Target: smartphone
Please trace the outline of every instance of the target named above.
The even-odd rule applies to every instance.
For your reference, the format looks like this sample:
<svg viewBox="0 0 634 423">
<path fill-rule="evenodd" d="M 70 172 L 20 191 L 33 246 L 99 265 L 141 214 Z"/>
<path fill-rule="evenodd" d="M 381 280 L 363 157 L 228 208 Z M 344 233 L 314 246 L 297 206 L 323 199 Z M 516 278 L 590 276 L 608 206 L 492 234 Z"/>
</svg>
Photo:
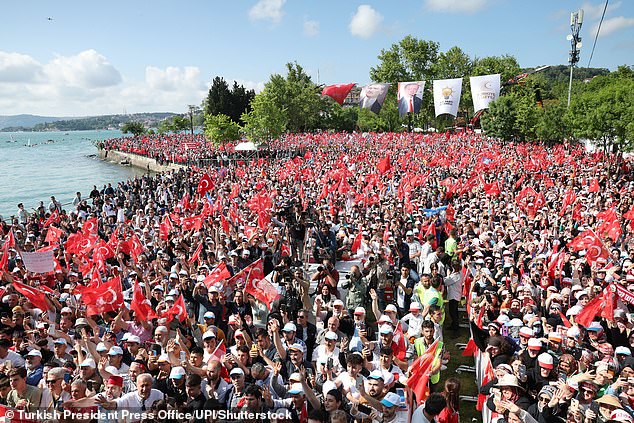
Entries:
<svg viewBox="0 0 634 423">
<path fill-rule="evenodd" d="M 371 407 L 361 404 L 358 404 L 357 409 L 358 407 L 359 412 L 369 416 L 370 415 L 372 411 Z"/>
<path fill-rule="evenodd" d="M 69 373 L 65 373 L 64 376 L 64 382 L 69 383 L 71 379 L 71 374 Z"/>
<path fill-rule="evenodd" d="M 306 369 L 306 374 L 309 379 L 313 377 L 313 370 L 309 368 Z"/>
<path fill-rule="evenodd" d="M 334 365 L 333 360 L 332 358 L 328 358 L 327 360 L 327 364 L 326 365 L 327 369 L 333 369 Z"/>
<path fill-rule="evenodd" d="M 404 389 L 400 388 L 397 388 L 396 390 L 396 394 L 399 395 L 400 399 L 400 409 L 407 408 L 407 404 L 405 398 L 405 393 Z"/>
<path fill-rule="evenodd" d="M 148 346 L 150 355 L 158 357 L 161 353 L 161 346 L 158 344 L 154 343 L 150 343 Z"/>
</svg>

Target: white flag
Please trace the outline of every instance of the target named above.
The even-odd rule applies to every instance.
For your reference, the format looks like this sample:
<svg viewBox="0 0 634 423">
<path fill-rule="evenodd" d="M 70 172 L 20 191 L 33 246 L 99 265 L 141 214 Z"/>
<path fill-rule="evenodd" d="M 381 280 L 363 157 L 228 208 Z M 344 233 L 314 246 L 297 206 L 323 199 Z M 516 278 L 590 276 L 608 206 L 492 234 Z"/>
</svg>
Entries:
<svg viewBox="0 0 634 423">
<path fill-rule="evenodd" d="M 475 112 L 489 107 L 489 103 L 495 100 L 499 97 L 500 89 L 500 74 L 494 74 L 482 76 L 470 77 L 470 81 L 472 93 L 474 109 Z"/>
<path fill-rule="evenodd" d="M 28 271 L 35 273 L 46 273 L 54 271 L 54 255 L 52 250 L 42 252 L 28 252 L 20 251 L 20 256 L 24 264 Z"/>
<path fill-rule="evenodd" d="M 435 115 L 438 116 L 442 114 L 449 114 L 455 116 L 457 115 L 461 95 L 462 83 L 462 78 L 454 78 L 456 79 L 434 80 L 433 83 L 434 101 L 435 111 Z"/>
</svg>

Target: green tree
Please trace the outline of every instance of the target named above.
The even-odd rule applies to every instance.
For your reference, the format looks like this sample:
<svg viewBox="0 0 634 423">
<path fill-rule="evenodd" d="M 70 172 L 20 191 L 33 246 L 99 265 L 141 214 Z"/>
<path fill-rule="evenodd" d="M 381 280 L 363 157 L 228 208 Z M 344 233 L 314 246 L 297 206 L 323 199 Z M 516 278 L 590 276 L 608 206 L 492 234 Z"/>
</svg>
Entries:
<svg viewBox="0 0 634 423">
<path fill-rule="evenodd" d="M 207 139 L 217 146 L 227 142 L 236 140 L 240 138 L 240 128 L 238 124 L 231 120 L 228 116 L 221 114 L 215 115 L 208 115 L 205 117 L 204 132 Z"/>
<path fill-rule="evenodd" d="M 285 132 L 288 122 L 288 118 L 286 108 L 280 108 L 275 100 L 269 92 L 265 89 L 262 93 L 257 94 L 251 104 L 252 110 L 242 115 L 242 120 L 244 123 L 243 129 L 248 139 L 256 144 L 267 142 L 278 137 Z"/>
<path fill-rule="evenodd" d="M 322 107 L 321 120 L 319 124 L 319 127 L 325 130 L 331 130 L 339 132 L 351 132 L 355 130 L 357 122 L 359 110 L 357 107 L 343 107 L 327 96 L 322 99 Z"/>
<path fill-rule="evenodd" d="M 182 132 L 189 131 L 190 127 L 190 121 L 187 117 L 179 115 L 176 115 L 172 120 L 172 131 L 175 132 Z"/>
<path fill-rule="evenodd" d="M 634 133 L 632 125 L 634 121 L 634 78 L 627 73 L 618 71 L 613 74 L 595 78 L 584 87 L 582 92 L 574 94 L 569 113 L 572 122 L 574 135 L 579 138 L 586 138 L 598 142 L 605 151 L 611 151 L 615 150 L 628 151 L 633 149 Z"/>
<path fill-rule="evenodd" d="M 143 134 L 147 131 L 143 123 L 138 121 L 130 121 L 125 123 L 124 123 L 121 128 L 122 133 L 126 134 L 131 132 L 134 136 L 138 136 Z"/>
<path fill-rule="evenodd" d="M 394 44 L 387 50 L 382 49 L 378 57 L 380 62 L 377 66 L 370 69 L 370 76 L 373 82 L 386 82 L 394 84 L 400 81 L 426 80 L 432 78 L 434 66 L 438 58 L 438 54 L 439 44 L 432 41 L 420 40 L 414 37 L 408 35 L 398 42 Z"/>
<path fill-rule="evenodd" d="M 547 106 L 539 110 L 537 123 L 535 129 L 536 137 L 543 141 L 554 142 L 561 142 L 570 136 L 570 126 L 568 120 L 566 117 L 566 109 L 564 105 L 560 104 L 554 104 L 556 105 Z"/>
<path fill-rule="evenodd" d="M 231 89 L 223 78 L 216 76 L 213 81 L 206 98 L 203 102 L 203 109 L 206 115 L 212 115 L 223 114 L 229 117 L 233 121 L 237 123 L 241 122 L 242 113 L 250 111 L 250 103 L 255 96 L 255 90 L 247 90 L 243 85 L 239 85 L 235 80 Z"/>
<path fill-rule="evenodd" d="M 511 96 L 502 96 L 495 101 L 490 103 L 488 112 L 484 113 L 481 118 L 482 127 L 488 135 L 500 138 L 506 140 L 512 140 L 516 135 L 515 125 L 516 123 L 516 106 L 515 99 Z"/>
</svg>

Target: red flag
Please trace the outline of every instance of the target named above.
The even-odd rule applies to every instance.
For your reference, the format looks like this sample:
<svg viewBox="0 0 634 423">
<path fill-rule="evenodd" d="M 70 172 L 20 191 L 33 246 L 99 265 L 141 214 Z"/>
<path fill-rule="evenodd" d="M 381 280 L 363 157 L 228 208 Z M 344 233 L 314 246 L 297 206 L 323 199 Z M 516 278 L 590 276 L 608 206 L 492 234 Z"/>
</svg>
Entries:
<svg viewBox="0 0 634 423">
<path fill-rule="evenodd" d="M 360 228 L 360 229 L 352 244 L 351 248 L 351 252 L 354 254 L 356 254 L 361 245 L 362 239 L 362 228 Z"/>
<path fill-rule="evenodd" d="M 634 206 L 632 206 L 629 211 L 624 214 L 623 217 L 626 219 L 630 220 L 634 220 Z"/>
<path fill-rule="evenodd" d="M 91 237 L 93 238 L 98 237 L 98 219 L 99 218 L 95 217 L 94 218 L 86 220 L 82 226 L 82 233 L 87 237 Z"/>
<path fill-rule="evenodd" d="M 187 313 L 185 303 L 182 295 L 180 295 L 173 305 L 160 316 L 162 318 L 167 318 L 168 322 L 172 322 L 173 318 L 177 318 L 180 322 L 184 321 L 187 317 Z"/>
<path fill-rule="evenodd" d="M 214 184 L 209 174 L 205 173 L 201 179 L 200 180 L 197 189 L 198 193 L 202 196 L 203 195 L 214 188 Z"/>
<path fill-rule="evenodd" d="M 381 174 L 385 174 L 387 172 L 391 169 L 391 165 L 390 158 L 389 154 L 387 154 L 384 159 L 383 159 L 378 163 L 377 167 L 379 171 Z"/>
<path fill-rule="evenodd" d="M 560 216 L 564 215 L 568 206 L 573 204 L 576 200 L 576 195 L 572 189 L 569 189 L 566 193 L 563 200 L 562 207 L 560 212 Z"/>
<path fill-rule="evenodd" d="M 576 323 L 580 324 L 586 327 L 592 322 L 594 318 L 598 315 L 612 321 L 614 320 L 614 294 L 611 285 L 609 288 L 604 290 L 602 294 L 594 298 L 589 302 L 586 305 L 576 317 L 575 319 Z"/>
<path fill-rule="evenodd" d="M 12 228 L 10 229 L 7 235 L 5 242 L 4 246 L 5 244 L 7 247 L 8 248 L 15 248 L 15 239 Z"/>
<path fill-rule="evenodd" d="M 106 312 L 119 310 L 124 304 L 123 296 L 120 278 L 118 276 L 111 279 L 94 290 L 84 290 L 82 297 L 82 300 L 87 307 L 87 315 L 90 316 Z"/>
<path fill-rule="evenodd" d="M 192 264 L 198 260 L 203 247 L 203 243 L 201 242 L 191 257 L 188 261 L 188 263 Z"/>
<path fill-rule="evenodd" d="M 567 328 L 571 328 L 571 326 L 572 326 L 570 322 L 564 314 L 559 309 L 559 314 L 561 319 L 564 324 L 565 327 Z"/>
<path fill-rule="evenodd" d="M 265 279 L 264 279 L 262 258 L 258 260 L 243 270 L 248 272 L 246 282 L 245 293 L 250 294 L 256 299 L 266 305 L 270 309 L 272 303 L 279 298 L 280 295 L 274 285 Z"/>
<path fill-rule="evenodd" d="M 48 304 L 46 300 L 46 294 L 38 289 L 24 284 L 14 280 L 13 283 L 13 287 L 25 297 L 29 301 L 37 308 L 43 311 L 48 311 Z"/>
<path fill-rule="evenodd" d="M 403 332 L 401 323 L 398 322 L 395 330 L 393 336 L 393 343 L 392 348 L 395 356 L 400 360 L 404 360 L 407 350 L 405 337 Z"/>
<path fill-rule="evenodd" d="M 58 212 L 57 209 L 55 209 L 48 218 L 45 222 L 43 226 L 45 228 L 51 224 L 54 223 L 59 223 L 60 221 L 60 217 Z"/>
<path fill-rule="evenodd" d="M 206 287 L 208 288 L 231 277 L 231 275 L 224 261 L 223 261 L 211 271 L 203 281 Z"/>
<path fill-rule="evenodd" d="M 226 218 L 222 213 L 220 216 L 221 226 L 224 232 L 228 235 L 230 232 L 230 228 L 228 220 Z"/>
<path fill-rule="evenodd" d="M 137 321 L 149 321 L 158 317 L 153 309 L 150 301 L 144 295 L 142 290 L 137 281 L 135 281 L 133 293 L 133 297 L 130 306 L 130 310 L 135 311 L 135 317 Z"/>
<path fill-rule="evenodd" d="M 62 230 L 57 228 L 54 226 L 50 226 L 47 231 L 47 236 L 46 234 L 45 242 L 49 242 L 49 245 L 57 244 L 63 232 Z"/>
<path fill-rule="evenodd" d="M 287 243 L 283 242 L 281 245 L 280 252 L 281 257 L 290 257 L 291 255 L 291 251 L 290 247 Z"/>
<path fill-rule="evenodd" d="M 168 214 L 166 213 L 164 218 L 162 222 L 160 223 L 159 228 L 159 235 L 162 240 L 167 241 L 169 240 L 169 233 L 173 226 Z"/>
<path fill-rule="evenodd" d="M 461 355 L 465 357 L 472 356 L 473 356 L 478 349 L 475 343 L 475 342 L 471 337 L 468 342 L 466 346 Z"/>
<path fill-rule="evenodd" d="M 599 188 L 598 179 L 596 178 L 594 178 L 591 182 L 588 190 L 590 193 L 599 192 Z"/>
<path fill-rule="evenodd" d="M 334 99 L 338 104 L 342 105 L 345 99 L 351 90 L 356 84 L 352 83 L 353 84 L 339 84 L 327 86 L 322 90 L 322 96 L 326 95 Z"/>
<path fill-rule="evenodd" d="M 488 184 L 487 183 L 483 184 L 484 193 L 487 195 L 493 196 L 497 196 L 499 195 L 501 191 L 499 185 L 499 184 L 496 180 L 495 182 Z"/>
<path fill-rule="evenodd" d="M 430 370 L 439 348 L 439 339 L 436 339 L 423 354 L 412 363 L 410 374 L 411 374 L 406 383 L 408 387 L 410 387 L 416 396 L 416 399 L 419 404 L 425 401 L 429 393 L 428 383 L 430 375 Z"/>
</svg>

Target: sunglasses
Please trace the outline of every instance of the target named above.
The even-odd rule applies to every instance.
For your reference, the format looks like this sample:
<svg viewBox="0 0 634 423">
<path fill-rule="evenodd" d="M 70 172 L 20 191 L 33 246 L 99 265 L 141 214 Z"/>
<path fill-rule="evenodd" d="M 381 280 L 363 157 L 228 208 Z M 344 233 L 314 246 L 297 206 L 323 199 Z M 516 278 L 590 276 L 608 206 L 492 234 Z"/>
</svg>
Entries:
<svg viewBox="0 0 634 423">
<path fill-rule="evenodd" d="M 52 384 L 57 382 L 58 381 L 62 379 L 54 379 L 52 380 L 46 380 L 47 385 L 48 384 Z"/>
</svg>

